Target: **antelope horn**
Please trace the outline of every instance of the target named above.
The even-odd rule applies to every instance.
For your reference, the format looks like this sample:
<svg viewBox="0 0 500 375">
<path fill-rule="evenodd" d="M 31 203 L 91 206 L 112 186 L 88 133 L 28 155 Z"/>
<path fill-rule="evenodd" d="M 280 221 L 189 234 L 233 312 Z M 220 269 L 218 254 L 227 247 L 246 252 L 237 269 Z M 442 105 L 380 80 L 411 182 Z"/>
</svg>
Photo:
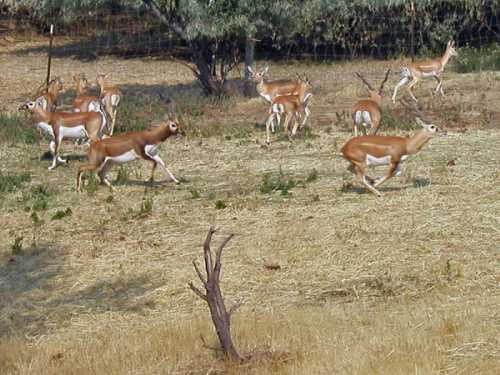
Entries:
<svg viewBox="0 0 500 375">
<path fill-rule="evenodd" d="M 361 79 L 364 84 L 368 87 L 370 91 L 373 91 L 373 88 L 360 73 L 357 72 L 355 73 L 358 78 Z"/>
<path fill-rule="evenodd" d="M 386 73 L 385 77 L 380 86 L 379 93 L 379 95 L 382 95 L 384 85 L 388 79 L 390 72 L 391 74 L 391 69 L 388 69 Z"/>
</svg>

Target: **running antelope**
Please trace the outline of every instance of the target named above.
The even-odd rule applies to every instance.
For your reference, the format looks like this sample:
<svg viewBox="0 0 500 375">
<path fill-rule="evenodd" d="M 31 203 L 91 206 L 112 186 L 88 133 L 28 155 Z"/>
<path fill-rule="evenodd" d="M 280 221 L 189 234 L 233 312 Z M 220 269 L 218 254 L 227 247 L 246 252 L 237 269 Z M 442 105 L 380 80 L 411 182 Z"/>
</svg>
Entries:
<svg viewBox="0 0 500 375">
<path fill-rule="evenodd" d="M 59 95 L 63 90 L 63 81 L 60 77 L 56 77 L 50 81 L 47 88 L 41 92 L 41 96 L 40 96 L 35 100 L 39 100 L 44 110 L 51 112 L 55 111 L 58 104 L 58 99 Z"/>
<path fill-rule="evenodd" d="M 455 49 L 455 45 L 453 41 L 449 41 L 443 55 L 439 58 L 412 63 L 408 67 L 404 67 L 401 72 L 402 77 L 395 87 L 392 98 L 393 103 L 395 103 L 398 90 L 401 86 L 408 84 L 408 91 L 413 100 L 417 100 L 412 91 L 413 86 L 422 79 L 430 77 L 435 78 L 438 83 L 435 91 L 436 95 L 439 91 L 443 97 L 444 93 L 442 86 L 441 74 L 442 74 L 446 65 L 452 56 L 458 56 L 458 53 Z"/>
<path fill-rule="evenodd" d="M 106 81 L 107 75 L 101 73 L 97 75 L 97 82 L 100 87 L 100 98 L 107 112 L 111 117 L 111 125 L 109 135 L 112 137 L 116 121 L 117 107 L 120 102 L 122 95 L 121 90 L 116 86 L 108 86 Z"/>
<path fill-rule="evenodd" d="M 302 128 L 306 123 L 310 114 L 308 107 L 310 100 L 312 97 L 312 86 L 308 78 L 304 77 L 301 81 L 297 95 L 279 95 L 274 98 L 271 105 L 268 118 L 266 122 L 266 143 L 270 145 L 270 132 L 274 118 L 279 119 L 280 114 L 285 116 L 284 125 L 284 131 L 287 135 L 290 122 L 293 124 L 292 135 L 295 135 L 299 126 L 299 119 L 303 117 L 300 127 Z"/>
<path fill-rule="evenodd" d="M 281 95 L 297 95 L 302 82 L 300 78 L 296 80 L 277 80 L 269 81 L 265 78 L 269 68 L 267 64 L 260 69 L 256 73 L 249 65 L 248 70 L 251 75 L 251 79 L 255 82 L 257 91 L 261 97 L 271 104 L 275 97 Z M 276 118 L 278 125 L 280 122 L 280 115 L 278 114 Z M 270 125 L 274 133 L 274 123 Z M 307 106 L 306 108 L 307 113 L 309 113 Z"/>
<path fill-rule="evenodd" d="M 166 166 L 164 162 L 159 155 L 158 147 L 169 137 L 178 133 L 178 125 L 173 121 L 168 120 L 161 123 L 157 126 L 148 130 L 124 133 L 114 137 L 103 139 L 97 142 L 91 143 L 90 149 L 88 155 L 89 164 L 81 166 L 78 171 L 76 182 L 76 191 L 81 192 L 81 181 L 84 172 L 97 170 L 100 182 L 114 189 L 107 177 L 107 172 L 112 165 L 126 163 L 141 158 L 152 162 L 153 163 L 150 181 L 154 180 L 154 173 L 158 163 L 167 175 L 176 183 L 180 183 Z"/>
<path fill-rule="evenodd" d="M 388 69 L 384 78 L 377 92 L 357 71 L 356 73 L 357 77 L 367 86 L 370 95 L 370 99 L 364 99 L 357 102 L 353 107 L 352 112 L 354 123 L 354 130 L 355 136 L 358 136 L 358 127 L 362 127 L 366 135 L 367 131 L 367 127 L 369 127 L 372 135 L 376 134 L 380 126 L 381 116 L 381 109 L 380 107 L 382 99 L 383 88 L 388 78 L 391 71 L 392 70 Z"/>
<path fill-rule="evenodd" d="M 41 101 L 28 101 L 19 108 L 23 110 L 27 110 L 31 113 L 32 121 L 40 130 L 51 138 L 49 145 L 49 149 L 53 155 L 53 160 L 52 165 L 47 169 L 52 170 L 57 166 L 57 162 L 66 163 L 67 159 L 62 159 L 59 155 L 60 146 L 63 139 L 89 139 L 93 141 L 99 140 L 103 134 L 103 118 L 101 114 L 97 112 L 49 112 L 43 109 Z"/>
<path fill-rule="evenodd" d="M 434 136 L 447 134 L 433 124 L 416 116 L 416 122 L 423 128 L 410 137 L 370 135 L 351 138 L 341 149 L 344 158 L 351 163 L 348 170 L 357 175 L 368 190 L 380 197 L 381 193 L 375 188 L 394 176 L 400 176 L 402 172 L 401 169 L 401 164 L 410 155 L 418 153 L 427 142 Z M 389 169 L 384 176 L 373 179 L 367 175 L 367 166 L 389 165 Z"/>
</svg>

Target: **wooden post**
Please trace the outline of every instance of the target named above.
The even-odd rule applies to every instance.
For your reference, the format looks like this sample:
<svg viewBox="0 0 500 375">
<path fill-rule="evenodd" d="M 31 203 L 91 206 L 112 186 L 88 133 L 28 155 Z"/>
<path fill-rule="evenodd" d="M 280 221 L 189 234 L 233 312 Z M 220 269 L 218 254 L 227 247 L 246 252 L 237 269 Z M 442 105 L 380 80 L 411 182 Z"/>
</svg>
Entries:
<svg viewBox="0 0 500 375">
<path fill-rule="evenodd" d="M 50 79 L 51 65 L 52 49 L 53 41 L 54 25 L 52 24 L 51 23 L 50 30 L 50 37 L 48 53 L 48 61 L 47 70 L 46 83 L 47 89 L 49 84 Z"/>
<path fill-rule="evenodd" d="M 411 38 L 410 44 L 411 51 L 410 49 L 412 63 L 415 59 L 415 11 L 414 0 L 411 0 L 411 24 L 410 36 Z"/>
<path fill-rule="evenodd" d="M 254 62 L 255 40 L 252 36 L 248 36 L 246 40 L 245 49 L 245 96 L 254 96 L 255 92 L 254 85 L 250 80 L 251 75 L 248 69 L 249 67 L 253 68 Z"/>
</svg>

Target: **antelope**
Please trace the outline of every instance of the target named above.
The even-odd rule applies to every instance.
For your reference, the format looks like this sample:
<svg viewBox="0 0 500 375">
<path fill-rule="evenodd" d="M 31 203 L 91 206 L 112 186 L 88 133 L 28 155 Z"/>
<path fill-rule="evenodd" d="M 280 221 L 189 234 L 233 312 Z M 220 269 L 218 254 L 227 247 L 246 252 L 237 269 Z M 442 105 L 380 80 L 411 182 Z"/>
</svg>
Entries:
<svg viewBox="0 0 500 375">
<path fill-rule="evenodd" d="M 361 136 L 352 138 L 342 147 L 341 152 L 344 158 L 350 162 L 349 171 L 356 174 L 361 180 L 364 186 L 371 192 L 380 197 L 382 194 L 376 188 L 392 177 L 401 175 L 401 164 L 410 155 L 418 153 L 427 142 L 436 135 L 444 135 L 447 133 L 427 120 L 423 120 L 418 113 L 415 121 L 423 128 L 410 137 L 371 135 Z M 389 165 L 389 169 L 384 176 L 374 179 L 367 175 L 367 166 Z"/>
<path fill-rule="evenodd" d="M 398 89 L 402 86 L 408 84 L 408 91 L 413 100 L 417 100 L 412 91 L 413 86 L 422 79 L 430 77 L 434 77 L 438 83 L 435 92 L 436 95 L 439 91 L 443 97 L 444 93 L 442 86 L 441 74 L 442 74 L 446 65 L 452 56 L 458 56 L 458 52 L 456 51 L 454 41 L 449 41 L 444 53 L 441 57 L 413 63 L 407 67 L 403 67 L 401 74 L 402 78 L 395 87 L 392 98 L 393 103 L 395 103 Z"/>
<path fill-rule="evenodd" d="M 153 181 L 156 167 L 159 164 L 167 175 L 178 185 L 179 182 L 167 167 L 159 155 L 158 148 L 167 138 L 178 133 L 178 125 L 173 121 L 168 120 L 162 122 L 157 126 L 149 130 L 124 133 L 114 137 L 106 138 L 96 142 L 91 143 L 88 155 L 89 164 L 81 166 L 78 171 L 76 182 L 76 188 L 77 192 L 81 192 L 81 183 L 82 177 L 85 172 L 97 170 L 101 184 L 105 184 L 112 189 L 114 189 L 107 177 L 107 173 L 110 167 L 114 164 L 120 164 L 129 162 L 139 158 L 153 162 L 150 181 Z"/>
<path fill-rule="evenodd" d="M 59 156 L 59 151 L 62 140 L 67 138 L 74 139 L 85 139 L 89 138 L 92 142 L 102 138 L 103 122 L 101 114 L 97 112 L 49 112 L 43 109 L 41 101 L 29 101 L 20 107 L 21 110 L 28 110 L 31 114 L 32 120 L 40 130 L 51 138 L 49 145 L 49 149 L 53 155 L 53 160 L 51 166 L 47 169 L 52 170 L 57 166 L 57 162 L 64 163 L 68 161 Z"/>
<path fill-rule="evenodd" d="M 99 97 L 92 95 L 88 95 L 87 92 L 88 82 L 84 74 L 79 74 L 73 75 L 73 80 L 75 83 L 77 95 L 73 102 L 73 107 L 76 112 L 87 112 L 90 110 L 95 109 L 95 103 L 99 103 Z"/>
<path fill-rule="evenodd" d="M 55 111 L 58 104 L 58 99 L 59 95 L 64 89 L 63 85 L 63 81 L 60 77 L 56 77 L 50 81 L 46 89 L 41 92 L 41 96 L 40 96 L 35 100 L 40 100 L 42 106 L 44 110 L 51 112 Z"/>
<path fill-rule="evenodd" d="M 73 81 L 75 82 L 77 95 L 73 102 L 73 107 L 75 112 L 88 112 L 92 111 L 101 113 L 103 120 L 103 128 L 107 129 L 108 134 L 112 132 L 108 127 L 108 113 L 104 110 L 99 97 L 92 95 L 88 95 L 87 92 L 88 82 L 84 74 L 81 73 L 73 75 Z"/>
<path fill-rule="evenodd" d="M 97 75 L 97 82 L 100 87 L 100 99 L 103 104 L 105 109 L 111 117 L 111 125 L 109 135 L 112 136 L 113 134 L 115 123 L 116 123 L 117 107 L 121 99 L 122 93 L 117 86 L 108 86 L 106 81 L 107 75 L 102 73 Z"/>
<path fill-rule="evenodd" d="M 358 127 L 362 126 L 366 135 L 368 126 L 370 128 L 372 136 L 376 134 L 380 126 L 381 116 L 381 109 L 380 107 L 382 99 L 383 88 L 388 78 L 391 71 L 392 70 L 388 69 L 384 79 L 381 84 L 378 91 L 373 88 L 360 73 L 356 72 L 356 76 L 367 86 L 370 95 L 370 99 L 364 99 L 357 102 L 354 106 L 352 110 L 354 125 L 354 130 L 355 136 L 358 136 Z"/>
<path fill-rule="evenodd" d="M 260 69 L 256 73 L 249 65 L 248 70 L 251 75 L 251 79 L 255 82 L 257 91 L 261 97 L 271 104 L 275 97 L 281 95 L 297 95 L 302 82 L 299 76 L 297 80 L 277 80 L 269 81 L 265 79 L 269 68 L 267 64 Z M 280 115 L 277 113 L 276 119 L 278 125 L 280 122 Z M 309 110 L 306 105 L 305 110 L 309 117 Z M 274 122 L 270 125 L 274 134 Z"/>
<path fill-rule="evenodd" d="M 293 121 L 292 135 L 295 135 L 299 126 L 299 118 L 304 116 L 300 125 L 301 129 L 305 124 L 310 114 L 308 108 L 309 102 L 312 97 L 312 86 L 308 78 L 304 77 L 301 81 L 297 95 L 278 95 L 272 100 L 267 121 L 266 122 L 266 143 L 270 145 L 270 131 L 275 118 L 279 119 L 279 115 L 285 114 L 284 130 L 288 134 L 288 128 L 291 121 Z"/>
</svg>

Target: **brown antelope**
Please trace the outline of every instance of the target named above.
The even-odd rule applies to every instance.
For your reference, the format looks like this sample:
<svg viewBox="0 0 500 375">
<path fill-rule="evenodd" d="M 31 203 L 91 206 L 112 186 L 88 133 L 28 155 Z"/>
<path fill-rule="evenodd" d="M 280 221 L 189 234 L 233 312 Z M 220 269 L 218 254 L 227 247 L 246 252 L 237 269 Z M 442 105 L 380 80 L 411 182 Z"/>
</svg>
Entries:
<svg viewBox="0 0 500 375">
<path fill-rule="evenodd" d="M 439 91 L 443 97 L 444 93 L 442 86 L 442 81 L 441 76 L 447 63 L 452 56 L 458 56 L 458 53 L 455 49 L 455 45 L 453 41 L 449 41 L 443 55 L 439 58 L 426 60 L 418 62 L 412 63 L 407 67 L 404 67 L 401 72 L 402 79 L 397 84 L 395 87 L 392 98 L 393 103 L 395 103 L 398 89 L 402 86 L 408 84 L 408 91 L 413 100 L 417 100 L 412 91 L 413 86 L 422 79 L 431 77 L 435 78 L 438 83 L 435 91 L 436 95 Z"/>
<path fill-rule="evenodd" d="M 75 112 L 98 112 L 102 114 L 103 120 L 103 128 L 106 129 L 106 133 L 110 135 L 112 129 L 108 128 L 109 123 L 108 116 L 107 112 L 104 110 L 99 97 L 92 95 L 87 95 L 88 82 L 84 74 L 81 73 L 73 75 L 73 81 L 75 82 L 77 95 L 73 102 L 73 107 Z"/>
<path fill-rule="evenodd" d="M 49 148 L 53 156 L 53 160 L 52 165 L 47 169 L 52 170 L 57 166 L 57 162 L 64 163 L 67 161 L 59 156 L 59 151 L 62 140 L 67 138 L 74 139 L 88 139 L 95 141 L 103 137 L 103 119 L 101 114 L 97 112 L 49 112 L 43 109 L 41 101 L 28 101 L 19 108 L 31 112 L 32 121 L 40 130 L 51 138 Z"/>
<path fill-rule="evenodd" d="M 97 170 L 100 181 L 113 189 L 111 184 L 107 177 L 107 173 L 110 167 L 114 164 L 120 164 L 129 162 L 139 158 L 147 160 L 153 163 L 150 181 L 154 180 L 154 173 L 158 163 L 167 175 L 176 183 L 180 183 L 166 166 L 164 162 L 159 155 L 158 146 L 168 138 L 178 132 L 178 125 L 173 121 L 164 121 L 157 126 L 148 130 L 124 133 L 114 137 L 102 139 L 101 141 L 91 143 L 90 149 L 88 155 L 89 164 L 81 166 L 78 171 L 76 182 L 76 190 L 80 193 L 82 176 L 84 172 Z"/>
<path fill-rule="evenodd" d="M 41 92 L 41 96 L 40 96 L 35 100 L 39 100 L 41 104 L 43 109 L 51 112 L 55 111 L 58 104 L 58 99 L 59 95 L 63 90 L 63 81 L 60 77 L 56 77 L 50 81 L 47 88 Z"/>
<path fill-rule="evenodd" d="M 370 99 L 364 99 L 357 102 L 354 106 L 352 110 L 354 125 L 354 132 L 356 137 L 358 134 L 358 127 L 362 127 L 366 135 L 368 126 L 370 129 L 372 135 L 376 134 L 380 126 L 381 118 L 381 109 L 380 107 L 382 99 L 383 87 L 388 78 L 391 71 L 392 70 L 388 69 L 384 78 L 377 92 L 357 71 L 356 74 L 367 87 L 370 95 Z"/>
<path fill-rule="evenodd" d="M 304 77 L 301 81 L 297 95 L 278 95 L 272 100 L 267 121 L 266 122 L 266 143 L 270 145 L 270 132 L 274 119 L 281 115 L 285 115 L 284 126 L 284 131 L 287 135 L 290 122 L 293 122 L 292 135 L 295 135 L 299 126 L 299 119 L 303 117 L 300 127 L 302 128 L 306 123 L 310 114 L 308 107 L 310 100 L 312 97 L 312 86 L 308 78 Z"/>
<path fill-rule="evenodd" d="M 349 171 L 358 175 L 365 187 L 371 192 L 379 196 L 382 194 L 375 188 L 394 176 L 401 176 L 401 164 L 409 155 L 416 154 L 433 137 L 440 134 L 444 135 L 446 133 L 433 124 L 416 116 L 416 122 L 424 128 L 410 137 L 370 135 L 351 138 L 341 149 L 344 158 L 350 162 Z M 374 179 L 367 175 L 367 166 L 389 165 L 389 169 L 385 176 Z"/>
<path fill-rule="evenodd" d="M 98 103 L 100 99 L 96 96 L 87 94 L 88 82 L 84 74 L 82 73 L 73 75 L 73 80 L 75 83 L 77 96 L 75 98 L 73 102 L 73 107 L 76 112 L 88 112 L 90 105 L 90 109 L 94 109 L 92 107 L 93 103 Z"/>
<path fill-rule="evenodd" d="M 302 82 L 300 78 L 296 80 L 277 80 L 269 81 L 265 78 L 269 68 L 267 64 L 260 69 L 256 73 L 249 65 L 248 70 L 251 75 L 251 79 L 255 82 L 257 91 L 261 97 L 271 104 L 275 97 L 281 95 L 297 95 Z M 280 122 L 280 114 L 275 116 L 278 125 Z M 272 132 L 274 133 L 274 121 L 271 125 Z M 309 110 L 306 106 L 305 112 L 309 115 Z"/>
<path fill-rule="evenodd" d="M 97 75 L 97 82 L 100 87 L 100 99 L 103 104 L 106 111 L 111 117 L 111 125 L 109 135 L 112 137 L 116 121 L 117 107 L 120 102 L 122 95 L 121 90 L 116 86 L 108 86 L 106 81 L 107 75 L 102 73 Z"/>
</svg>

